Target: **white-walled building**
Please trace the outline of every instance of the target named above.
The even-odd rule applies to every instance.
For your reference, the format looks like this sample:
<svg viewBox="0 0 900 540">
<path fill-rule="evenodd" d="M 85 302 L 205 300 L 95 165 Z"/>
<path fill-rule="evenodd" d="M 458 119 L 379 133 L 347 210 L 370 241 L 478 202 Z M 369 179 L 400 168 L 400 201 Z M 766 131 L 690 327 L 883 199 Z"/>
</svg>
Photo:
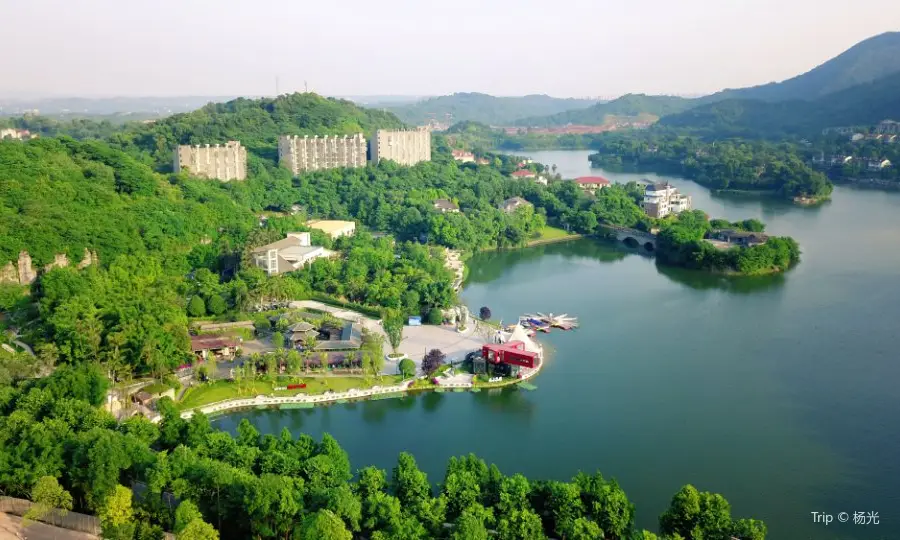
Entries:
<svg viewBox="0 0 900 540">
<path fill-rule="evenodd" d="M 643 202 L 643 207 L 646 214 L 651 217 L 658 218 L 662 218 L 671 214 L 676 214 L 691 209 L 691 197 L 686 195 L 680 194 L 675 187 L 667 183 L 656 183 L 647 185 Z"/>
<path fill-rule="evenodd" d="M 223 145 L 181 145 L 176 149 L 174 163 L 174 171 L 178 173 L 185 169 L 192 175 L 225 181 L 246 179 L 247 151 L 238 141 L 230 141 Z"/>
<path fill-rule="evenodd" d="M 391 160 L 401 165 L 410 166 L 423 161 L 431 161 L 431 133 L 427 127 L 421 127 L 411 130 L 377 130 L 371 142 L 371 159 L 374 164 L 382 160 Z"/>
<path fill-rule="evenodd" d="M 362 133 L 351 136 L 326 136 L 322 137 L 296 136 L 284 135 L 279 138 L 279 163 L 291 170 L 294 175 L 309 171 L 348 167 L 362 167 L 366 166 L 367 150 L 366 141 Z"/>
<path fill-rule="evenodd" d="M 300 269 L 316 259 L 332 256 L 336 253 L 321 246 L 312 246 L 309 232 L 288 233 L 285 239 L 254 249 L 252 253 L 256 265 L 266 271 L 267 275 L 276 275 Z"/>
</svg>

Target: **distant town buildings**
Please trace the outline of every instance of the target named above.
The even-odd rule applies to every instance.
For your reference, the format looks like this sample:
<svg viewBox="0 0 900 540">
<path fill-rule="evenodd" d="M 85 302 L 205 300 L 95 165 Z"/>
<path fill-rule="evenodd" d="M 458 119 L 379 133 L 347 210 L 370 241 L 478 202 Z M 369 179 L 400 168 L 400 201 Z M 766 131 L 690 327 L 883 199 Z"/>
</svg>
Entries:
<svg viewBox="0 0 900 540">
<path fill-rule="evenodd" d="M 333 240 L 343 236 L 351 236 L 355 233 L 356 223 L 351 221 L 331 220 L 311 220 L 306 222 L 306 226 L 314 229 L 322 231 L 329 235 Z"/>
<path fill-rule="evenodd" d="M 373 163 L 377 163 L 383 160 L 391 160 L 401 165 L 410 166 L 423 161 L 431 161 L 431 132 L 426 126 L 410 130 L 377 130 L 371 142 L 371 158 Z"/>
<path fill-rule="evenodd" d="M 500 209 L 507 213 L 513 213 L 519 208 L 527 206 L 534 206 L 529 202 L 521 197 L 513 197 L 506 200 L 500 205 Z"/>
<path fill-rule="evenodd" d="M 470 162 L 475 162 L 475 158 L 474 153 L 463 150 L 452 150 L 452 155 L 455 161 L 463 163 Z"/>
<path fill-rule="evenodd" d="M 26 140 L 37 137 L 36 135 L 32 135 L 29 130 L 22 130 L 14 128 L 5 128 L 0 130 L 0 139 L 5 139 Z"/>
<path fill-rule="evenodd" d="M 186 170 L 192 175 L 225 181 L 246 179 L 247 150 L 237 141 L 230 141 L 223 145 L 182 145 L 178 146 L 175 153 L 174 168 L 175 173 Z"/>
<path fill-rule="evenodd" d="M 599 190 L 610 185 L 610 181 L 605 178 L 598 176 L 587 176 L 581 177 L 575 179 L 576 184 L 584 191 L 591 194 L 595 194 Z"/>
<path fill-rule="evenodd" d="M 460 212 L 459 206 L 451 200 L 445 199 L 438 199 L 433 202 L 433 207 L 442 213 L 456 213 Z"/>
<path fill-rule="evenodd" d="M 279 162 L 290 170 L 295 175 L 308 171 L 350 167 L 362 167 L 366 165 L 367 150 L 366 141 L 362 133 L 351 136 L 326 136 L 322 137 L 294 136 L 287 135 L 279 137 Z"/>
<path fill-rule="evenodd" d="M 866 165 L 867 169 L 871 171 L 875 171 L 883 169 L 891 166 L 892 165 L 890 161 L 886 159 L 875 158 L 866 160 Z"/>
<path fill-rule="evenodd" d="M 643 207 L 646 214 L 651 217 L 656 218 L 662 218 L 671 214 L 676 214 L 691 209 L 691 197 L 686 195 L 680 194 L 675 187 L 667 183 L 656 183 L 647 185 L 643 202 Z"/>
<path fill-rule="evenodd" d="M 288 233 L 286 238 L 270 244 L 254 249 L 252 253 L 255 265 L 263 269 L 269 275 L 276 275 L 297 270 L 316 259 L 331 256 L 336 253 L 319 246 L 311 246 L 310 232 L 297 232 L 295 233 Z"/>
</svg>

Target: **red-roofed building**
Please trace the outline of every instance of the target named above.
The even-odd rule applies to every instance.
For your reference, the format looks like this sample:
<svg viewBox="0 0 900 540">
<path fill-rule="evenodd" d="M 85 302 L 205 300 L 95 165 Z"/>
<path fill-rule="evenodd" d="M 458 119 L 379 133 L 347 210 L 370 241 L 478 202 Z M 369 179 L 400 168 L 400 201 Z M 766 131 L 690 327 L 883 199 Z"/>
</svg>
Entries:
<svg viewBox="0 0 900 540">
<path fill-rule="evenodd" d="M 592 194 L 593 194 L 598 190 L 610 185 L 610 181 L 600 176 L 587 176 L 574 179 L 581 189 Z"/>
<path fill-rule="evenodd" d="M 467 162 L 475 162 L 475 158 L 474 153 L 463 150 L 452 150 L 451 154 L 456 161 L 464 163 Z"/>
<path fill-rule="evenodd" d="M 511 172 L 511 177 L 516 179 L 535 178 L 536 174 L 532 171 L 522 169 L 524 170 L 518 170 L 512 173 Z"/>
</svg>

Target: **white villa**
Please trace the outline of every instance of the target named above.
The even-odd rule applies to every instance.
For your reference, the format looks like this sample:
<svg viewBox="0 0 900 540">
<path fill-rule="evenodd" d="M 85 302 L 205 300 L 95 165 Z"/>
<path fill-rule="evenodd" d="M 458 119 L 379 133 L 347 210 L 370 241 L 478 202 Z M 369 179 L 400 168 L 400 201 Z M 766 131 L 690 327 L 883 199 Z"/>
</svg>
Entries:
<svg viewBox="0 0 900 540">
<path fill-rule="evenodd" d="M 651 217 L 658 218 L 662 218 L 671 214 L 676 214 L 691 209 L 691 197 L 686 195 L 680 194 L 675 187 L 667 183 L 647 184 L 643 201 L 643 207 L 646 214 Z"/>
<path fill-rule="evenodd" d="M 288 233 L 287 237 L 276 242 L 254 249 L 252 253 L 256 265 L 266 271 L 268 275 L 276 275 L 300 269 L 315 259 L 332 256 L 336 253 L 321 246 L 311 246 L 310 232 Z"/>
</svg>

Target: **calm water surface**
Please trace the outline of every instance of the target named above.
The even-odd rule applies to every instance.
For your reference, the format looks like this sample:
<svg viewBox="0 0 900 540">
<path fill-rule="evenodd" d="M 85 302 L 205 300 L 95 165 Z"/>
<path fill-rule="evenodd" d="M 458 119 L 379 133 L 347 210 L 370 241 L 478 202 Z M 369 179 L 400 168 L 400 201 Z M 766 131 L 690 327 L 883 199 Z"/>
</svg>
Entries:
<svg viewBox="0 0 900 540">
<path fill-rule="evenodd" d="M 900 539 L 900 433 L 895 416 L 900 408 L 898 346 L 900 326 L 900 194 L 836 188 L 831 204 L 806 209 L 771 200 L 713 197 L 706 189 L 684 179 L 668 178 L 709 214 L 734 219 L 756 217 L 766 222 L 770 233 L 792 235 L 802 244 L 803 263 L 784 276 L 732 280 L 657 266 L 653 259 L 590 240 L 475 256 L 463 298 L 474 309 L 486 304 L 507 322 L 529 311 L 567 312 L 580 317 L 581 329 L 540 337 L 552 351 L 535 391 L 510 390 L 472 394 L 431 394 L 413 398 L 290 411 L 255 411 L 227 416 L 219 424 L 230 430 L 245 416 L 267 434 L 285 427 L 317 436 L 330 431 L 340 442 L 358 468 L 371 463 L 389 470 L 402 450 L 412 451 L 432 481 L 440 482 L 447 457 L 474 452 L 507 473 L 521 472 L 533 478 L 568 479 L 579 470 L 598 470 L 618 479 L 638 508 L 638 525 L 652 529 L 671 497 L 685 482 L 726 495 L 736 515 L 765 519 L 773 539 Z M 618 181 L 660 177 L 590 171 L 586 152 L 530 152 L 535 160 L 556 165 L 565 178 L 596 173 Z M 878 511 L 882 523 L 868 528 L 851 524 L 813 525 L 811 512 Z"/>
</svg>

